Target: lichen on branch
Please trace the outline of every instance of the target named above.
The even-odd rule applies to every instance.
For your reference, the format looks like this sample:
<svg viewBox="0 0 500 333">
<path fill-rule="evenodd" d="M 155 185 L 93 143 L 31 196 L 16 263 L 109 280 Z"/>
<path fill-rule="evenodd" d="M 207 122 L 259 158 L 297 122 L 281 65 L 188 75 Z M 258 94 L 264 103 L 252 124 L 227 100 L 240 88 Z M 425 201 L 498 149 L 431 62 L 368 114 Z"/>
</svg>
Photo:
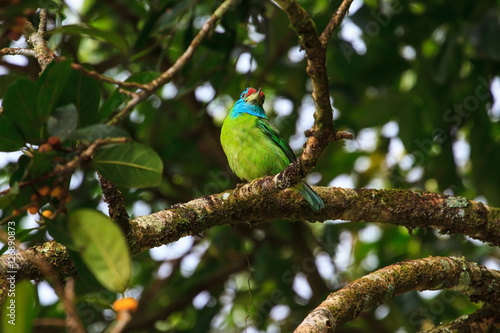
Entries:
<svg viewBox="0 0 500 333">
<path fill-rule="evenodd" d="M 333 332 L 347 322 L 356 318 L 361 311 L 383 303 L 389 299 L 409 291 L 438 290 L 447 289 L 457 291 L 466 295 L 473 301 L 482 301 L 493 304 L 500 302 L 500 288 L 491 288 L 498 285 L 500 278 L 500 271 L 492 270 L 478 264 L 469 262 L 462 258 L 450 257 L 429 257 L 423 259 L 409 260 L 382 268 L 355 281 L 336 292 L 332 293 L 315 309 L 307 316 L 294 332 L 299 333 L 328 333 Z"/>
<path fill-rule="evenodd" d="M 173 242 L 187 235 L 197 236 L 212 227 L 242 223 L 254 225 L 280 219 L 290 220 L 323 221 L 333 219 L 340 219 L 355 222 L 383 222 L 406 227 L 410 229 L 421 227 L 435 227 L 446 233 L 463 234 L 497 246 L 500 246 L 500 209 L 488 206 L 465 198 L 433 193 L 391 189 L 387 190 L 334 188 L 330 187 L 312 187 L 325 201 L 325 208 L 318 212 L 313 212 L 305 200 L 293 190 L 279 188 L 273 178 L 269 176 L 252 181 L 233 190 L 198 198 L 146 216 L 140 216 L 130 221 L 129 244 L 132 254 L 137 254 L 148 249 Z M 71 273 L 66 264 L 68 254 L 64 247 L 59 246 L 57 252 L 50 259 L 61 278 Z M 25 279 L 38 279 L 43 278 L 28 260 L 24 259 L 24 272 L 21 276 Z M 5 275 L 6 269 L 4 258 L 0 256 L 0 275 Z M 55 246 L 53 241 L 42 245 L 51 248 Z"/>
</svg>

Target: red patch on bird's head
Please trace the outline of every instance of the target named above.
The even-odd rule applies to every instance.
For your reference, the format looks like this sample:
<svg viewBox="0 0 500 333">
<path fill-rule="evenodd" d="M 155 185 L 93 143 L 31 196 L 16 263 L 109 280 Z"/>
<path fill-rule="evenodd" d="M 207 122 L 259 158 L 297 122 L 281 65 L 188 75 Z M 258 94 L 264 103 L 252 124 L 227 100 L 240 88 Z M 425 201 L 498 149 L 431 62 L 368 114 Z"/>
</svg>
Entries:
<svg viewBox="0 0 500 333">
<path fill-rule="evenodd" d="M 253 94 L 258 91 L 255 88 L 249 87 L 241 94 L 240 98 L 243 99 L 244 99 L 249 96 Z M 265 97 L 264 93 L 261 90 L 260 92 L 260 96 L 262 103 L 264 103 Z"/>
</svg>

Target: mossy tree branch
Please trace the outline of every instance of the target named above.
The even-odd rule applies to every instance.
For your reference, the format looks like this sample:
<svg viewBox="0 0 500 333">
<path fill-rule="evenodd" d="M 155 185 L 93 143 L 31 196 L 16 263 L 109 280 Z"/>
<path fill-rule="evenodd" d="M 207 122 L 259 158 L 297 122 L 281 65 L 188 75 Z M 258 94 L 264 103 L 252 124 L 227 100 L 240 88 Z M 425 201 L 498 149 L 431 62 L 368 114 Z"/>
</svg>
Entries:
<svg viewBox="0 0 500 333">
<path fill-rule="evenodd" d="M 116 223 L 121 229 L 128 242 L 131 240 L 128 238 L 130 230 L 129 216 L 126 210 L 125 205 L 122 194 L 116 185 L 106 179 L 98 172 L 98 177 L 100 185 L 102 190 L 103 196 L 103 200 L 108 204 L 109 214 L 110 219 Z"/>
<path fill-rule="evenodd" d="M 265 177 L 253 181 L 236 189 L 198 198 L 186 203 L 148 215 L 138 217 L 130 221 L 129 243 L 132 254 L 136 254 L 148 249 L 175 241 L 186 235 L 198 235 L 211 227 L 244 223 L 258 224 L 278 219 L 317 221 L 340 219 L 356 222 L 383 222 L 410 228 L 436 227 L 446 234 L 463 234 L 497 246 L 500 246 L 500 209 L 460 197 L 450 196 L 434 193 L 403 190 L 345 189 L 341 188 L 313 187 L 324 200 L 326 207 L 319 212 L 314 213 L 303 198 L 291 189 L 281 190 L 277 188 L 273 177 Z M 40 246 L 36 246 L 28 250 L 49 260 L 61 277 L 75 274 L 66 249 L 57 243 L 49 242 Z M 18 279 L 39 279 L 43 277 L 32 262 L 20 252 L 18 261 L 21 265 Z M 7 263 L 5 257 L 0 257 L 0 276 L 6 274 Z M 51 257 L 45 257 L 45 253 L 51 253 Z"/>
<path fill-rule="evenodd" d="M 437 333 L 460 332 L 496 332 L 500 327 L 500 308 L 496 305 L 488 304 L 484 304 L 482 308 L 471 314 L 464 315 L 456 319 L 449 323 L 440 325 L 429 330 L 421 331 L 421 333 Z"/>
<path fill-rule="evenodd" d="M 300 157 L 298 166 L 300 170 L 296 177 L 304 177 L 316 164 L 317 160 L 322 152 L 327 146 L 330 140 L 334 140 L 338 137 L 335 133 L 333 118 L 333 110 L 330 100 L 329 83 L 326 66 L 326 50 L 327 42 L 333 31 L 338 26 L 345 15 L 353 0 L 344 1 L 335 13 L 325 30 L 320 36 L 317 31 L 315 23 L 308 13 L 295 0 L 276 0 L 276 2 L 287 15 L 294 30 L 296 31 L 301 47 L 305 50 L 307 58 L 307 64 L 306 71 L 311 80 L 313 89 L 312 96 L 315 103 L 314 123 L 311 129 L 306 132 L 308 139 L 304 145 L 303 151 Z M 292 178 L 292 184 L 297 182 L 299 178 Z"/>
<path fill-rule="evenodd" d="M 306 317 L 294 332 L 299 333 L 331 333 L 347 322 L 356 318 L 361 311 L 380 304 L 396 296 L 411 291 L 436 290 L 449 289 L 463 293 L 473 301 L 483 301 L 497 305 L 500 301 L 500 271 L 492 270 L 474 263 L 468 262 L 464 258 L 446 257 L 430 257 L 422 259 L 409 260 L 382 268 L 355 281 L 338 291 L 333 293 Z"/>
<path fill-rule="evenodd" d="M 42 72 L 43 72 L 48 65 L 52 62 L 54 58 L 51 51 L 47 46 L 47 42 L 45 41 L 44 36 L 46 30 L 47 20 L 47 13 L 46 9 L 41 9 L 39 16 L 40 20 L 38 30 L 29 22 L 27 21 L 25 29 L 25 37 L 27 42 L 31 45 Z"/>
</svg>

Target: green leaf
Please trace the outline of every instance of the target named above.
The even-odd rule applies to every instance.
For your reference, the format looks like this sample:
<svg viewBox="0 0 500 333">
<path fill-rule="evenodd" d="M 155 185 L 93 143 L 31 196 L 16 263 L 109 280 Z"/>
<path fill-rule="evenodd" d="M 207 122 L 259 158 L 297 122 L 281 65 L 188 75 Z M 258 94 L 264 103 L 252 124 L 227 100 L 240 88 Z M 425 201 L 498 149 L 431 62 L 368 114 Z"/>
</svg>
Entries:
<svg viewBox="0 0 500 333">
<path fill-rule="evenodd" d="M 66 218 L 60 215 L 55 219 L 51 219 L 45 218 L 45 224 L 50 235 L 52 237 L 58 242 L 62 244 L 66 247 L 71 250 L 77 251 L 78 250 L 73 241 L 70 234 L 68 227 Z"/>
<path fill-rule="evenodd" d="M 128 285 L 131 273 L 131 261 L 128 248 L 126 242 L 122 233 L 118 226 L 103 214 L 95 210 L 87 209 L 81 209 L 69 215 L 69 228 L 74 244 L 78 248 L 83 260 L 87 266 L 101 284 L 111 291 L 118 292 L 124 292 Z"/>
<path fill-rule="evenodd" d="M 5 195 L 0 197 L 0 209 L 3 209 L 7 207 L 14 199 L 19 193 L 19 184 L 18 182 L 14 182 L 14 183 L 10 188 L 10 189 L 9 193 Z"/>
<path fill-rule="evenodd" d="M 82 24 L 76 24 L 74 25 L 67 25 L 53 29 L 51 32 L 53 33 L 57 33 L 61 32 L 65 34 L 78 35 L 76 36 L 84 35 L 88 35 L 90 36 L 108 43 L 114 46 L 119 49 L 122 53 L 129 54 L 129 47 L 128 42 L 124 39 L 122 35 L 113 32 L 107 31 L 102 30 L 97 28 Z"/>
<path fill-rule="evenodd" d="M 85 127 L 97 123 L 99 120 L 99 113 L 98 115 L 100 98 L 100 83 L 95 79 L 85 75 L 78 71 L 73 70 L 68 81 L 68 89 L 65 90 L 65 97 L 67 97 L 69 102 L 73 103 L 78 111 L 79 127 Z"/>
<path fill-rule="evenodd" d="M 34 10 L 38 8 L 45 8 L 54 10 L 54 9 L 59 7 L 59 5 L 55 3 L 55 1 L 46 0 L 42 1 L 38 0 L 24 0 L 22 1 L 14 2 L 7 6 L 7 5 L 2 6 L 0 13 L 2 17 L 2 19 L 7 21 L 11 20 L 13 21 L 16 17 L 24 15 L 31 10 Z M 6 3 L 2 0 L 2 4 Z"/>
<path fill-rule="evenodd" d="M 23 229 L 16 232 L 16 239 L 20 240 L 21 241 L 25 241 L 30 232 L 34 230 L 38 230 L 39 228 L 37 227 L 35 228 Z M 6 252 L 8 248 L 8 244 L 5 244 L 0 250 L 0 255 L 2 255 Z"/>
<path fill-rule="evenodd" d="M 19 79 L 21 76 L 17 74 L 6 74 L 1 76 L 0 77 L 0 98 L 2 98 L 5 94 L 10 84 L 14 83 L 17 79 Z"/>
<path fill-rule="evenodd" d="M 98 139 L 114 138 L 119 137 L 129 137 L 129 134 L 124 130 L 118 127 L 104 124 L 97 124 L 79 129 L 71 133 L 68 138 L 75 140 L 83 140 L 87 141 L 92 142 Z"/>
<path fill-rule="evenodd" d="M 120 88 L 116 88 L 110 95 L 107 100 L 103 104 L 99 112 L 100 118 L 101 120 L 109 116 L 114 110 L 118 109 L 121 104 L 129 100 L 130 96 L 120 92 Z M 141 72 L 133 74 L 127 78 L 126 82 L 134 82 L 142 84 L 145 84 L 149 82 L 158 77 L 160 73 L 152 71 L 145 72 Z M 134 91 L 134 88 L 124 88 L 130 91 Z"/>
<path fill-rule="evenodd" d="M 164 10 L 162 14 L 158 19 L 156 23 L 155 29 L 158 31 L 164 32 L 169 29 L 179 24 L 179 17 L 181 14 L 189 9 L 189 7 L 193 5 L 193 3 L 189 1 L 182 1 L 177 3 L 168 10 Z"/>
<path fill-rule="evenodd" d="M 65 90 L 67 82 L 71 72 L 71 61 L 69 60 L 58 62 L 52 62 L 44 71 L 38 81 L 41 86 L 37 101 L 37 108 L 40 119 L 45 123 L 49 115 L 58 105 L 59 99 L 63 91 Z"/>
<path fill-rule="evenodd" d="M 75 280 L 75 292 L 80 295 L 88 293 L 95 293 L 96 290 L 98 290 L 99 297 L 104 294 L 105 295 L 110 292 L 105 292 L 105 287 L 97 280 L 95 276 L 86 264 L 79 253 L 77 249 L 71 248 L 68 252 L 71 260 L 75 267 L 77 272 L 77 276 Z M 109 307 L 109 302 L 108 300 L 108 304 L 102 307 Z"/>
<path fill-rule="evenodd" d="M 78 121 L 78 112 L 74 104 L 67 104 L 56 109 L 51 113 L 47 122 L 47 130 L 50 135 L 59 137 L 62 142 L 68 137 L 68 135 L 76 129 Z"/>
<path fill-rule="evenodd" d="M 16 182 L 20 182 L 26 178 L 28 168 L 31 161 L 31 159 L 29 156 L 22 154 L 19 158 L 16 164 L 16 169 L 13 171 L 9 180 L 9 186 L 14 187 Z"/>
<path fill-rule="evenodd" d="M 25 142 L 37 144 L 42 142 L 42 125 L 46 121 L 42 121 L 37 112 L 37 100 L 40 88 L 37 84 L 25 78 L 21 78 L 14 83 L 10 85 L 5 95 L 3 103 L 3 115 L 22 133 Z"/>
<path fill-rule="evenodd" d="M 55 157 L 61 154 L 61 152 L 53 151 L 42 153 L 35 151 L 29 165 L 27 172 L 27 180 L 33 180 L 38 178 L 48 173 L 53 169 Z"/>
<path fill-rule="evenodd" d="M 15 285 L 14 290 L 10 289 L 6 291 L 8 297 L 3 305 L 2 318 L 2 332 L 7 333 L 28 333 L 32 332 L 33 323 L 35 316 L 35 300 L 36 294 L 34 285 L 29 281 L 23 281 Z M 9 278 L 10 274 L 6 277 Z"/>
<path fill-rule="evenodd" d="M 22 135 L 18 129 L 7 119 L 5 115 L 1 114 L 0 117 L 0 151 L 9 152 L 18 150 L 25 145 L 24 139 Z"/>
<path fill-rule="evenodd" d="M 103 177 L 115 183 L 119 186 L 141 188 L 154 186 L 160 183 L 163 170 L 163 164 L 160 158 L 154 150 L 147 146 L 136 142 L 106 145 L 97 150 L 92 161 L 93 166 L 101 173 Z"/>
<path fill-rule="evenodd" d="M 11 206 L 17 209 L 22 207 L 31 202 L 31 196 L 34 192 L 34 188 L 32 186 L 20 187 L 19 188 L 18 183 L 26 179 L 28 175 L 29 171 L 29 167 L 33 159 L 25 155 L 21 155 L 17 162 L 17 167 L 12 174 L 9 180 L 9 184 L 13 190 L 15 188 L 16 195 L 10 198 Z"/>
</svg>

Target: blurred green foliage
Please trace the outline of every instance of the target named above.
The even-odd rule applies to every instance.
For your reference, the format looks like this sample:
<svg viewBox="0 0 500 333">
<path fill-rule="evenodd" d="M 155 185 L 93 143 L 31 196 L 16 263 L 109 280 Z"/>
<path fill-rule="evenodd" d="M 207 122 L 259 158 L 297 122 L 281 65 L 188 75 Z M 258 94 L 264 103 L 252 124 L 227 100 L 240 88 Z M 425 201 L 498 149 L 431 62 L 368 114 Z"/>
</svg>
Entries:
<svg viewBox="0 0 500 333">
<path fill-rule="evenodd" d="M 129 98 L 114 86 L 80 74 L 68 67 L 71 60 L 114 79 L 146 82 L 172 66 L 220 2 L 156 0 L 146 1 L 84 1 L 78 9 L 65 3 L 46 1 L 50 16 L 47 38 L 53 51 L 70 60 L 52 64 L 42 76 L 35 58 L 22 65 L 1 58 L 0 96 L 5 110 L 0 118 L 0 149 L 9 152 L 45 143 L 52 134 L 66 139 L 62 147 L 76 147 L 78 140 L 128 136 L 141 147 L 148 146 L 160 157 L 154 163 L 160 183 L 152 175 L 146 187 L 126 183 L 130 175 L 117 178 L 130 216 L 143 215 L 235 186 L 239 182 L 228 166 L 219 143 L 220 127 L 226 113 L 246 86 L 263 87 L 268 115 L 299 154 L 305 138 L 302 132 L 312 124 L 311 84 L 305 69 L 306 61 L 285 14 L 272 1 L 242 0 L 226 14 L 196 52 L 192 60 L 168 84 L 140 105 L 117 127 L 103 125 Z M 496 99 L 500 98 L 499 78 L 500 62 L 500 18 L 498 1 L 357 1 L 328 46 L 327 65 L 337 129 L 352 131 L 357 139 L 344 143 L 330 143 L 308 180 L 315 185 L 415 189 L 459 195 L 500 207 L 500 106 L 491 93 L 496 81 Z M 409 232 L 403 228 L 380 224 L 335 221 L 313 224 L 302 222 L 276 221 L 256 227 L 241 225 L 214 228 L 197 237 L 133 257 L 131 281 L 126 295 L 141 297 L 140 307 L 129 325 L 129 332 L 238 332 L 242 331 L 289 332 L 332 291 L 374 270 L 404 259 L 452 255 L 499 268 L 500 251 L 462 236 L 445 236 L 432 229 Z M 342 329 L 346 332 L 410 332 L 472 312 L 477 306 L 455 292 L 405 294 L 365 313 Z M 0 198 L 1 220 L 27 204 L 45 183 L 19 189 L 19 182 L 36 179 L 72 157 L 65 150 L 27 155 L 2 155 L 1 188 L 13 187 L 11 194 Z M 104 289 L 75 254 L 74 259 L 80 273 L 77 279 L 77 311 L 90 332 L 101 332 L 114 318 L 108 307 L 119 296 Z M 76 170 L 70 184 L 64 184 L 73 200 L 65 205 L 69 211 L 104 208 L 95 169 L 89 166 Z M 42 223 L 28 235 L 21 230 L 37 226 L 25 211 L 15 218 L 17 233 L 29 245 L 47 241 L 48 234 L 61 240 L 68 233 L 65 214 L 54 222 Z M 28 1 L 0 9 L 5 24 L 0 27 L 0 48 L 11 46 L 16 17 L 23 15 L 37 26 L 38 14 L 25 9 L 40 6 L 40 1 Z M 313 17 L 320 32 L 326 26 L 340 1 L 299 0 Z M 61 303 L 47 304 L 42 293 L 36 300 L 36 318 L 65 318 Z M 46 195 L 38 199 L 41 209 L 62 205 L 54 196 Z M 35 331 L 64 332 L 64 328 L 39 325 Z M 53 177 L 45 182 L 50 187 L 59 180 Z"/>
</svg>

